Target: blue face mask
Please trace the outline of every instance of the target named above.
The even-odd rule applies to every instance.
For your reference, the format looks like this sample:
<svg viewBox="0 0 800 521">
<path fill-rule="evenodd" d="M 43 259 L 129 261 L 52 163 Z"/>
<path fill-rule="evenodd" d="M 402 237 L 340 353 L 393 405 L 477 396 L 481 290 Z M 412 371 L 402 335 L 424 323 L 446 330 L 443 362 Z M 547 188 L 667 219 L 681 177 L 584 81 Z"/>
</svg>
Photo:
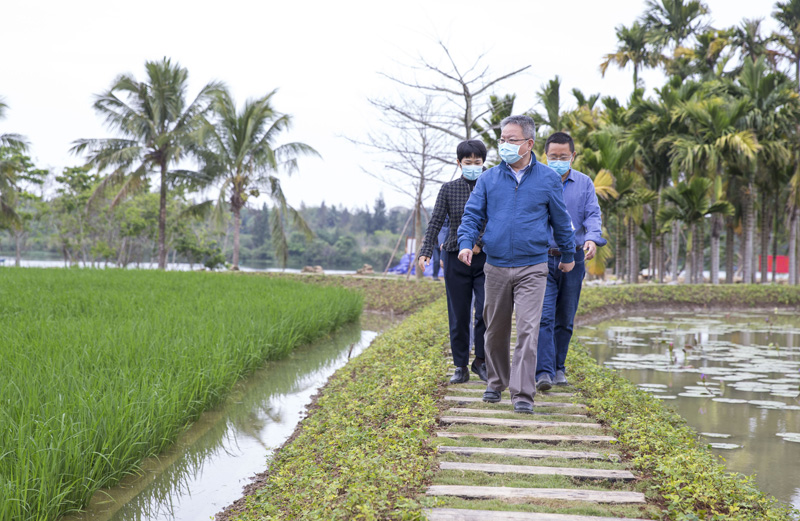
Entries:
<svg viewBox="0 0 800 521">
<path fill-rule="evenodd" d="M 557 172 L 561 176 L 565 175 L 570 169 L 571 161 L 560 161 L 554 160 L 548 162 L 548 166 Z"/>
<path fill-rule="evenodd" d="M 506 162 L 508 165 L 515 163 L 520 160 L 522 156 L 518 154 L 521 145 L 516 145 L 509 143 L 502 143 L 498 148 L 499 154 L 502 160 Z"/>
<path fill-rule="evenodd" d="M 483 170 L 482 165 L 462 165 L 461 168 L 463 177 L 468 180 L 472 181 L 477 179 L 481 174 Z"/>
</svg>

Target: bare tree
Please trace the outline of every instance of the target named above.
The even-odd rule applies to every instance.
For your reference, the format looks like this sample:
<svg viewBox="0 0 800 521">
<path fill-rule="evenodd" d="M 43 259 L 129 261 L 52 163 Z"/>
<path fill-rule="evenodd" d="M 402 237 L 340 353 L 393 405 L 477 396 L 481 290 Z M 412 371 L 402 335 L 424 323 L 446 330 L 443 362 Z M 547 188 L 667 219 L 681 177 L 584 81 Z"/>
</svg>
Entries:
<svg viewBox="0 0 800 521">
<path fill-rule="evenodd" d="M 442 176 L 446 163 L 444 159 L 445 136 L 425 124 L 434 118 L 431 98 L 426 98 L 423 103 L 407 102 L 401 107 L 404 113 L 413 117 L 407 118 L 396 112 L 389 113 L 383 121 L 384 127 L 381 131 L 368 133 L 366 141 L 349 140 L 353 143 L 367 147 L 385 158 L 383 171 L 375 172 L 364 169 L 367 174 L 380 180 L 399 192 L 414 198 L 414 231 L 417 251 L 421 245 L 423 238 L 422 221 L 423 205 L 429 194 L 428 188 L 442 183 Z M 421 270 L 417 270 L 416 275 L 420 280 L 423 275 Z"/>
<path fill-rule="evenodd" d="M 407 120 L 460 141 L 472 138 L 475 126 L 479 119 L 491 111 L 489 100 L 490 90 L 499 83 L 528 69 L 530 65 L 496 77 L 491 77 L 488 65 L 483 65 L 485 54 L 479 55 L 470 66 L 462 67 L 456 62 L 446 44 L 441 40 L 437 42 L 444 55 L 445 66 L 436 65 L 420 54 L 417 64 L 408 67 L 415 71 L 413 80 L 409 81 L 383 72 L 383 76 L 398 84 L 424 94 L 434 100 L 435 111 L 426 119 L 420 119 L 403 103 L 397 103 L 387 100 L 370 100 L 373 104 L 385 112 L 395 114 Z M 418 75 L 429 76 L 438 80 L 419 80 Z"/>
</svg>

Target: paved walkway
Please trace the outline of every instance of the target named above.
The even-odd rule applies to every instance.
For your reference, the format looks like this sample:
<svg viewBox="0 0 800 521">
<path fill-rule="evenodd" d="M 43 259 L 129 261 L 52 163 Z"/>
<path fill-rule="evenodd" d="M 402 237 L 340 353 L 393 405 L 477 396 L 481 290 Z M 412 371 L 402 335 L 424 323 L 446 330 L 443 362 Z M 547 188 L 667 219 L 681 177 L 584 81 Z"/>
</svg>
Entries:
<svg viewBox="0 0 800 521">
<path fill-rule="evenodd" d="M 636 477 L 613 451 L 614 438 L 603 432 L 603 427 L 586 415 L 586 406 L 578 401 L 572 387 L 554 387 L 550 392 L 537 394 L 533 415 L 513 414 L 507 390 L 498 404 L 483 403 L 481 394 L 486 385 L 475 377 L 469 383 L 449 386 L 445 400 L 448 410 L 444 411 L 436 434 L 441 440 L 439 470 L 426 494 L 443 498 L 444 507 L 425 510 L 430 521 L 588 521 L 641 520 L 635 516 L 646 504 L 645 495 L 636 490 Z M 629 505 L 622 517 L 607 517 L 620 510 L 616 505 Z M 597 512 L 600 507 L 603 515 L 585 515 L 580 512 Z"/>
</svg>

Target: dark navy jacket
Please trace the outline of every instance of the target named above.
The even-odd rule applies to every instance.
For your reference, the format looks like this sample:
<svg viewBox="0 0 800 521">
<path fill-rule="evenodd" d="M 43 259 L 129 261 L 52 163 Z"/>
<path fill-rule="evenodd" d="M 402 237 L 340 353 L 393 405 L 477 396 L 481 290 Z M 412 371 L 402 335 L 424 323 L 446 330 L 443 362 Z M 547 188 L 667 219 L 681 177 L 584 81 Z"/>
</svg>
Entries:
<svg viewBox="0 0 800 521">
<path fill-rule="evenodd" d="M 465 207 L 461 225 L 458 229 L 459 250 L 471 249 L 477 240 L 485 222 L 486 226 L 482 239 L 489 264 L 500 267 L 521 267 L 547 262 L 550 227 L 561 252 L 561 262 L 568 263 L 574 260 L 575 238 L 571 220 L 564 203 L 561 178 L 554 170 L 538 162 L 532 153 L 531 164 L 526 168 L 518 184 L 512 169 L 504 162 L 482 173 Z"/>
</svg>

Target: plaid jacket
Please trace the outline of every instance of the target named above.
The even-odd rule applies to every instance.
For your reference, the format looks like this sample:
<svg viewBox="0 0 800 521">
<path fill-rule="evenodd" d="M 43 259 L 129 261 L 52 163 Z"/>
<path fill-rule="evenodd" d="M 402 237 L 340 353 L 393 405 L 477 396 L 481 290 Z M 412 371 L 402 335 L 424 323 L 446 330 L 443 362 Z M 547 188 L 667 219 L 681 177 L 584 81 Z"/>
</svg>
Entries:
<svg viewBox="0 0 800 521">
<path fill-rule="evenodd" d="M 432 257 L 433 248 L 436 246 L 437 236 L 446 218 L 449 217 L 449 233 L 443 245 L 443 250 L 449 252 L 458 252 L 458 227 L 460 226 L 465 206 L 471 194 L 473 188 L 462 176 L 453 181 L 443 184 L 438 195 L 432 215 L 428 225 L 425 237 L 419 256 Z M 479 239 L 478 246 L 483 245 Z"/>
</svg>

